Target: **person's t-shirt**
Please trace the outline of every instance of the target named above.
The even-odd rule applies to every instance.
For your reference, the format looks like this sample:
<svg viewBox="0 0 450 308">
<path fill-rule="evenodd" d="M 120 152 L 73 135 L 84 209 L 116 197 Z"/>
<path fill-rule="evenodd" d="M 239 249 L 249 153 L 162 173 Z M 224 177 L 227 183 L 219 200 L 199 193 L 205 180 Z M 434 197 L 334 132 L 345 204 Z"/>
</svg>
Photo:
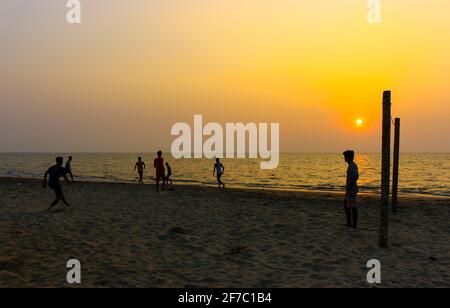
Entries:
<svg viewBox="0 0 450 308">
<path fill-rule="evenodd" d="M 136 165 L 138 169 L 139 172 L 142 172 L 144 169 L 144 162 L 140 161 L 142 162 L 137 162 Z"/>
<path fill-rule="evenodd" d="M 55 165 L 55 166 L 52 167 L 48 169 L 47 173 L 49 174 L 49 185 L 59 185 L 60 183 L 60 177 L 65 175 L 65 170 L 63 167 Z"/>
<path fill-rule="evenodd" d="M 66 171 L 71 171 L 71 161 L 67 161 L 65 167 Z"/>
<path fill-rule="evenodd" d="M 154 166 L 156 169 L 156 173 L 159 174 L 163 174 L 165 172 L 164 163 L 164 159 L 159 157 L 154 160 Z"/>
<path fill-rule="evenodd" d="M 350 164 L 347 170 L 347 177 L 346 186 L 346 190 L 353 193 L 358 192 L 359 189 L 358 188 L 357 182 L 359 178 L 359 173 L 358 166 L 354 162 Z"/>
<path fill-rule="evenodd" d="M 223 168 L 221 163 L 219 162 L 217 163 L 215 163 L 216 174 L 219 175 L 223 174 Z"/>
</svg>

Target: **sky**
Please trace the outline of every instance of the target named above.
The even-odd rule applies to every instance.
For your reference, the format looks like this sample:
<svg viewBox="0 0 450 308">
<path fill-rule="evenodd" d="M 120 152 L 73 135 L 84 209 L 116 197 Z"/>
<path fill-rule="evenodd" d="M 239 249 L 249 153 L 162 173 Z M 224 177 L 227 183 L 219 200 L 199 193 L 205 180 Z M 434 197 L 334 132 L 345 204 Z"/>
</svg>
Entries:
<svg viewBox="0 0 450 308">
<path fill-rule="evenodd" d="M 149 152 L 169 148 L 176 138 L 169 133 L 176 122 L 193 123 L 194 114 L 202 114 L 205 122 L 255 122 L 280 123 L 281 152 L 339 152 L 350 148 L 360 152 L 381 152 L 381 104 L 383 90 L 392 90 L 393 116 L 402 118 L 402 152 L 450 152 L 450 38 L 450 0 L 382 0 L 382 24 L 367 23 L 367 0 L 275 0 L 94 0 L 82 0 L 82 22 L 78 26 L 66 23 L 66 0 L 1 0 L 0 8 L 0 152 Z M 357 118 L 364 121 L 360 128 L 355 125 Z"/>
</svg>

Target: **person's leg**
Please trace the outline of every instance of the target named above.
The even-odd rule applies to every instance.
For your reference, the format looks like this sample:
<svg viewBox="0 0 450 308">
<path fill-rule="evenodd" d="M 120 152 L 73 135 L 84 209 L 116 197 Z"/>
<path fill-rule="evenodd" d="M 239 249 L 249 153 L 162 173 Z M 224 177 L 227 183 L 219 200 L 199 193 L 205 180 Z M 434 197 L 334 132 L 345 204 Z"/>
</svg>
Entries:
<svg viewBox="0 0 450 308">
<path fill-rule="evenodd" d="M 72 182 L 74 181 L 73 173 L 70 171 L 70 174 L 69 172 Z"/>
<path fill-rule="evenodd" d="M 56 196 L 55 200 L 54 200 L 50 206 L 50 209 L 57 205 L 60 201 L 61 200 L 60 196 Z"/>
<path fill-rule="evenodd" d="M 67 201 L 62 191 L 60 193 L 60 198 L 67 207 L 70 207 L 70 205 Z"/>
<path fill-rule="evenodd" d="M 48 209 L 49 210 L 50 210 L 58 204 L 60 200 L 61 200 L 60 195 L 58 191 L 51 187 L 50 188 L 54 190 L 55 194 L 55 200 L 53 201 Z"/>
<path fill-rule="evenodd" d="M 353 223 L 352 227 L 356 229 L 357 229 L 358 221 L 358 210 L 355 206 L 355 208 L 352 208 L 352 215 Z"/>
<path fill-rule="evenodd" d="M 345 194 L 344 207 L 345 213 L 347 221 L 346 226 L 348 227 L 352 227 L 352 218 L 351 205 L 352 207 L 351 201 L 352 199 L 350 194 L 347 190 Z"/>
<path fill-rule="evenodd" d="M 165 190 L 166 178 L 164 174 L 162 177 L 163 181 L 162 186 L 162 190 Z"/>
<path fill-rule="evenodd" d="M 352 227 L 352 216 L 351 209 L 346 205 L 345 204 L 344 208 L 346 216 L 347 221 L 346 226 L 348 227 Z"/>
<path fill-rule="evenodd" d="M 349 201 L 349 205 L 351 210 L 352 222 L 353 222 L 352 225 L 353 228 L 357 229 L 358 221 L 358 211 L 356 199 L 351 199 L 353 200 Z"/>
<path fill-rule="evenodd" d="M 221 179 L 222 175 L 221 173 L 218 177 L 219 187 L 220 189 L 220 185 L 221 186 L 225 187 L 225 185 L 222 181 Z"/>
</svg>

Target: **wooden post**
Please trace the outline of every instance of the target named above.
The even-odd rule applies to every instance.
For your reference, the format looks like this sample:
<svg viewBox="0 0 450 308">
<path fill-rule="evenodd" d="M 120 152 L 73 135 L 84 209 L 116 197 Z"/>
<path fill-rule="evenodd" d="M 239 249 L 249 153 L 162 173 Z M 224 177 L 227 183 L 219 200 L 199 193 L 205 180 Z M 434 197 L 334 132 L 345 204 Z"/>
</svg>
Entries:
<svg viewBox="0 0 450 308">
<path fill-rule="evenodd" d="M 389 206 L 390 184 L 390 156 L 391 122 L 391 92 L 386 90 L 383 94 L 383 108 L 382 141 L 382 164 L 381 187 L 381 209 L 379 243 L 380 247 L 384 248 L 388 248 L 388 242 Z"/>
<path fill-rule="evenodd" d="M 392 211 L 395 215 L 398 211 L 398 191 L 399 171 L 399 167 L 400 145 L 400 118 L 396 118 L 395 121 L 395 133 L 394 146 L 393 169 L 393 173 L 392 196 Z"/>
</svg>

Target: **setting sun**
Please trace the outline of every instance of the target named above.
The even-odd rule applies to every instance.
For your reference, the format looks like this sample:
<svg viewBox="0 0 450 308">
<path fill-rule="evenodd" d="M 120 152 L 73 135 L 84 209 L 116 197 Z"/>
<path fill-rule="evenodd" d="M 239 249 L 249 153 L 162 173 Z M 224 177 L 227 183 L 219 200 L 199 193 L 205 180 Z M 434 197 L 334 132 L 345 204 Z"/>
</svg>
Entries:
<svg viewBox="0 0 450 308">
<path fill-rule="evenodd" d="M 362 126 L 364 122 L 362 119 L 357 119 L 356 122 L 357 127 L 358 126 Z"/>
</svg>

